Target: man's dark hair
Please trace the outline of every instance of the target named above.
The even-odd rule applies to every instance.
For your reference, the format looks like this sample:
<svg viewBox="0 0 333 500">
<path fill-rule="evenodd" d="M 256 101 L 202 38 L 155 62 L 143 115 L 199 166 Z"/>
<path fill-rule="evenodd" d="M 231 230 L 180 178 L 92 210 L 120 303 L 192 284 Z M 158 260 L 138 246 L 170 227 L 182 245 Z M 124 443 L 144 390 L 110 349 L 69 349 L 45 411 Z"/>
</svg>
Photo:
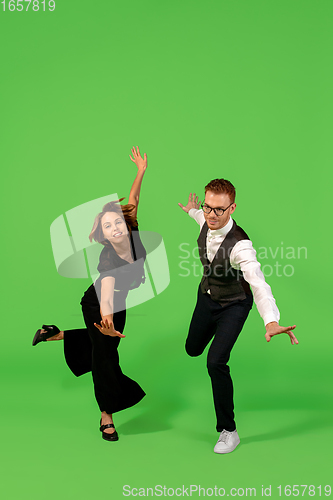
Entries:
<svg viewBox="0 0 333 500">
<path fill-rule="evenodd" d="M 211 191 L 215 193 L 223 193 L 228 194 L 230 199 L 231 203 L 235 203 L 235 197 L 236 193 L 235 188 L 231 182 L 227 180 L 223 179 L 215 179 L 211 181 L 205 187 L 205 194 L 207 191 Z"/>
</svg>

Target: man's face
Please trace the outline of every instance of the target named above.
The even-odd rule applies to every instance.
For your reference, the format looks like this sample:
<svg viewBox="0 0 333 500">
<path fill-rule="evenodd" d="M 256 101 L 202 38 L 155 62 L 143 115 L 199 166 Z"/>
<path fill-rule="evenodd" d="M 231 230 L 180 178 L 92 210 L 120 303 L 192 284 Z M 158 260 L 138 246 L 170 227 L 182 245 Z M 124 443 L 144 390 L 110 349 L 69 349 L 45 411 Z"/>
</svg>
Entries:
<svg viewBox="0 0 333 500">
<path fill-rule="evenodd" d="M 225 193 L 215 193 L 211 191 L 207 191 L 205 197 L 204 203 L 211 208 L 224 208 L 230 207 L 224 212 L 222 216 L 217 216 L 213 210 L 209 214 L 203 213 L 209 229 L 214 230 L 219 229 L 223 227 L 228 223 L 230 216 L 235 210 L 237 204 L 231 202 L 229 195 Z"/>
</svg>

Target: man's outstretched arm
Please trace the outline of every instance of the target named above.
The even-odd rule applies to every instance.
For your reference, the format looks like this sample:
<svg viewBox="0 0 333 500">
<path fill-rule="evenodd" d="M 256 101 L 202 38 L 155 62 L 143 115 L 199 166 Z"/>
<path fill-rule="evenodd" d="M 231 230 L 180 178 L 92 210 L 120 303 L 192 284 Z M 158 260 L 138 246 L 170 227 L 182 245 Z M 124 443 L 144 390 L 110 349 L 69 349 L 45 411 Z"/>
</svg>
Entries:
<svg viewBox="0 0 333 500">
<path fill-rule="evenodd" d="M 266 330 L 265 337 L 268 343 L 273 336 L 283 333 L 287 333 L 289 335 L 292 345 L 299 343 L 292 330 L 296 329 L 296 325 L 285 327 L 278 325 L 280 315 L 270 288 L 260 268 L 260 264 L 257 260 L 255 251 L 250 240 L 240 240 L 234 247 L 231 253 L 230 258 L 231 265 L 236 269 L 241 269 L 244 279 L 249 283 L 252 289 L 256 305 L 261 316 L 264 321 Z"/>
</svg>

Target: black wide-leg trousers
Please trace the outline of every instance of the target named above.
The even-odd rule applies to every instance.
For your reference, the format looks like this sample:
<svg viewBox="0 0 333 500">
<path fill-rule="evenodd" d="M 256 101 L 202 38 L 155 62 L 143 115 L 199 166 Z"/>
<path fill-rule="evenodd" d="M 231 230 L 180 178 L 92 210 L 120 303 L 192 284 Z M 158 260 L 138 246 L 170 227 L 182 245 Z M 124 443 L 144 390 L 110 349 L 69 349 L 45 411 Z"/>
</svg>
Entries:
<svg viewBox="0 0 333 500">
<path fill-rule="evenodd" d="M 95 327 L 94 323 L 100 324 L 101 319 L 99 302 L 93 284 L 85 293 L 81 301 L 83 316 L 86 325 L 86 329 L 65 330 L 64 335 L 64 351 L 67 364 L 73 373 L 78 376 L 91 371 L 93 379 L 95 395 L 100 410 L 110 414 L 123 410 L 136 404 L 144 397 L 145 393 L 138 383 L 123 374 L 119 362 L 118 348 L 120 337 L 113 337 L 103 334 Z M 125 302 L 127 293 L 114 292 L 115 310 L 120 311 L 113 314 L 114 329 L 122 333 L 124 329 L 126 318 L 126 306 Z"/>
<path fill-rule="evenodd" d="M 199 286 L 197 302 L 192 318 L 185 346 L 186 352 L 191 356 L 198 356 L 202 354 L 209 342 L 213 339 L 208 352 L 207 361 L 208 372 L 211 379 L 214 403 L 217 420 L 216 430 L 220 432 L 225 429 L 231 432 L 236 429 L 234 417 L 233 386 L 228 363 L 231 350 L 235 343 L 253 304 L 253 295 L 247 295 L 246 299 L 235 301 L 223 306 L 213 300 L 208 293 L 203 294 Z"/>
</svg>

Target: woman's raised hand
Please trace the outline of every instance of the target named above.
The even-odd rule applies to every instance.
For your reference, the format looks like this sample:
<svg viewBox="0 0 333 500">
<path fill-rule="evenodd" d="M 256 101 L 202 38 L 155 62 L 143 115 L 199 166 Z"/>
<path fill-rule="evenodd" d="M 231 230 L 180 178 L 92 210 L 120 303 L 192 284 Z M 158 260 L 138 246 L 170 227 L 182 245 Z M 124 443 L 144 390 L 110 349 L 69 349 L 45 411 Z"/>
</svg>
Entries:
<svg viewBox="0 0 333 500">
<path fill-rule="evenodd" d="M 131 160 L 132 161 L 136 164 L 139 170 L 141 170 L 145 171 L 145 170 L 147 167 L 147 156 L 145 152 L 143 159 L 140 153 L 139 148 L 140 147 L 133 147 L 131 150 L 133 157 L 130 154 L 129 156 Z"/>
<path fill-rule="evenodd" d="M 109 322 L 107 318 L 105 318 L 100 321 L 101 326 L 96 323 L 94 323 L 95 327 L 99 329 L 99 330 L 102 334 L 111 336 L 113 337 L 118 336 L 122 338 L 126 336 L 119 332 L 114 329 L 113 321 Z"/>
</svg>

